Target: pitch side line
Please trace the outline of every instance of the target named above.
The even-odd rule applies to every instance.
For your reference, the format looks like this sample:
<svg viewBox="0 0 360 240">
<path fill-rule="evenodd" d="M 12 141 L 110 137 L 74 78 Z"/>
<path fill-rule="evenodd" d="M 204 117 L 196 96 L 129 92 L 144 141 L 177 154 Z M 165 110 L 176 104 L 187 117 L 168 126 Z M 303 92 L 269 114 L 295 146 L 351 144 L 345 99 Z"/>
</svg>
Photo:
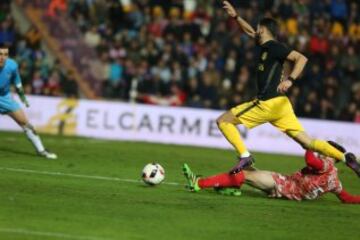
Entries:
<svg viewBox="0 0 360 240">
<path fill-rule="evenodd" d="M 61 239 L 83 240 L 109 240 L 111 239 L 97 237 L 89 236 L 81 236 L 73 235 L 57 232 L 51 232 L 33 231 L 25 229 L 14 228 L 0 228 L 0 233 L 6 233 L 22 235 L 34 236 L 43 237 L 51 237 Z"/>
<path fill-rule="evenodd" d="M 45 175 L 56 176 L 64 176 L 76 178 L 90 179 L 95 180 L 115 181 L 119 182 L 138 183 L 142 183 L 142 181 L 140 180 L 129 179 L 125 179 L 114 177 L 97 176 L 91 175 L 86 175 L 76 174 L 57 172 L 41 171 L 37 170 L 25 169 L 12 168 L 4 167 L 0 167 L 0 170 L 3 171 L 17 172 L 24 173 L 28 173 Z M 175 182 L 164 182 L 161 184 L 177 186 L 182 185 L 182 184 Z"/>
</svg>

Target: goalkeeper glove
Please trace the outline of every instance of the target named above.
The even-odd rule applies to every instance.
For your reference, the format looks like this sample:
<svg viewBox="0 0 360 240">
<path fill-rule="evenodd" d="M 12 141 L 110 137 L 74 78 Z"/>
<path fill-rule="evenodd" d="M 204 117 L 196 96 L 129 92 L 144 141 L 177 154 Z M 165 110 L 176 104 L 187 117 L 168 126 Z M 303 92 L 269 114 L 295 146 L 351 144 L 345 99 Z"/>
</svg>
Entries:
<svg viewBox="0 0 360 240">
<path fill-rule="evenodd" d="M 25 95 L 24 91 L 22 87 L 16 88 L 17 90 L 17 92 L 19 96 L 21 101 L 24 103 L 26 107 L 29 107 L 29 103 Z"/>
</svg>

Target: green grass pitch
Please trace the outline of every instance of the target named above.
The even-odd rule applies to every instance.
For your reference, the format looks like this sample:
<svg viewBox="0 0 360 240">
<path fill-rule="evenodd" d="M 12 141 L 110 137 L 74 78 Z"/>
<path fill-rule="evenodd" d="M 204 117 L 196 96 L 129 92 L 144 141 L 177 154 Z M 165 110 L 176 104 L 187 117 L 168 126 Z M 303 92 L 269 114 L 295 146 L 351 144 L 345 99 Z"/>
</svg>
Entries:
<svg viewBox="0 0 360 240">
<path fill-rule="evenodd" d="M 0 132 L 0 240 L 27 239 L 35 240 L 42 239 L 106 240 L 123 239 L 158 239 L 171 240 L 184 239 L 188 240 L 209 239 L 297 239 L 360 239 L 360 205 L 342 205 L 335 196 L 327 195 L 316 201 L 299 202 L 273 199 L 269 199 L 260 192 L 244 186 L 242 196 L 236 197 L 218 195 L 212 191 L 205 191 L 198 193 L 187 192 L 184 187 L 185 181 L 181 171 L 182 163 L 187 162 L 197 174 L 210 175 L 230 169 L 234 163 L 234 151 L 144 143 L 120 142 L 68 137 L 42 136 L 46 146 L 58 154 L 60 159 L 53 161 L 40 158 L 35 155 L 31 145 L 21 133 Z M 289 156 L 255 153 L 258 168 L 290 173 L 304 166 L 302 158 Z M 155 187 L 149 187 L 139 182 L 141 170 L 145 164 L 154 161 L 160 163 L 166 170 L 166 182 L 179 184 L 165 184 Z M 344 186 L 349 192 L 360 194 L 360 181 L 349 169 L 341 165 L 339 171 Z"/>
</svg>

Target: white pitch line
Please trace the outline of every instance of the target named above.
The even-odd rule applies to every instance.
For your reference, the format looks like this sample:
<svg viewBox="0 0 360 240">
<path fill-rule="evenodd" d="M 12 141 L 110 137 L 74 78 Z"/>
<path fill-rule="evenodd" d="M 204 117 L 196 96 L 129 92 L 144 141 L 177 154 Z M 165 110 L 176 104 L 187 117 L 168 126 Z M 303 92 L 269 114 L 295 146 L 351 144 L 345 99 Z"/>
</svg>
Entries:
<svg viewBox="0 0 360 240">
<path fill-rule="evenodd" d="M 111 240 L 109 239 L 91 236 L 80 236 L 57 232 L 50 232 L 34 231 L 25 229 L 13 228 L 0 228 L 0 232 L 5 233 L 9 233 L 23 235 L 34 236 L 51 237 L 61 239 L 83 240 Z"/>
<path fill-rule="evenodd" d="M 86 175 L 76 174 L 57 172 L 43 171 L 27 169 L 12 168 L 4 167 L 0 167 L 1 172 L 2 171 L 7 171 L 16 172 L 27 173 L 38 174 L 56 176 L 64 176 L 76 178 L 90 179 L 95 180 L 116 181 L 121 182 L 136 183 L 140 183 L 143 181 L 139 180 L 129 179 L 125 179 L 114 177 L 99 176 L 91 175 Z M 164 182 L 161 184 L 178 186 L 182 184 L 175 182 Z"/>
</svg>

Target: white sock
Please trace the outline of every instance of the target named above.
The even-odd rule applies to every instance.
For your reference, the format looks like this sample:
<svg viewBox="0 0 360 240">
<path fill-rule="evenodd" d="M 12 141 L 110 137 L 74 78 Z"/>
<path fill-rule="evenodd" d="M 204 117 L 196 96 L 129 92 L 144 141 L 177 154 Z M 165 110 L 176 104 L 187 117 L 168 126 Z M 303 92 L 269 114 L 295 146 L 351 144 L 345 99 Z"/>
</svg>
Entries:
<svg viewBox="0 0 360 240">
<path fill-rule="evenodd" d="M 33 127 L 27 125 L 22 127 L 27 137 L 31 142 L 36 149 L 37 152 L 43 152 L 45 149 L 39 136 L 40 135 L 37 135 L 33 128 Z"/>
<path fill-rule="evenodd" d="M 239 156 L 242 158 L 249 157 L 250 155 L 251 154 L 247 151 L 246 151 Z"/>
</svg>

